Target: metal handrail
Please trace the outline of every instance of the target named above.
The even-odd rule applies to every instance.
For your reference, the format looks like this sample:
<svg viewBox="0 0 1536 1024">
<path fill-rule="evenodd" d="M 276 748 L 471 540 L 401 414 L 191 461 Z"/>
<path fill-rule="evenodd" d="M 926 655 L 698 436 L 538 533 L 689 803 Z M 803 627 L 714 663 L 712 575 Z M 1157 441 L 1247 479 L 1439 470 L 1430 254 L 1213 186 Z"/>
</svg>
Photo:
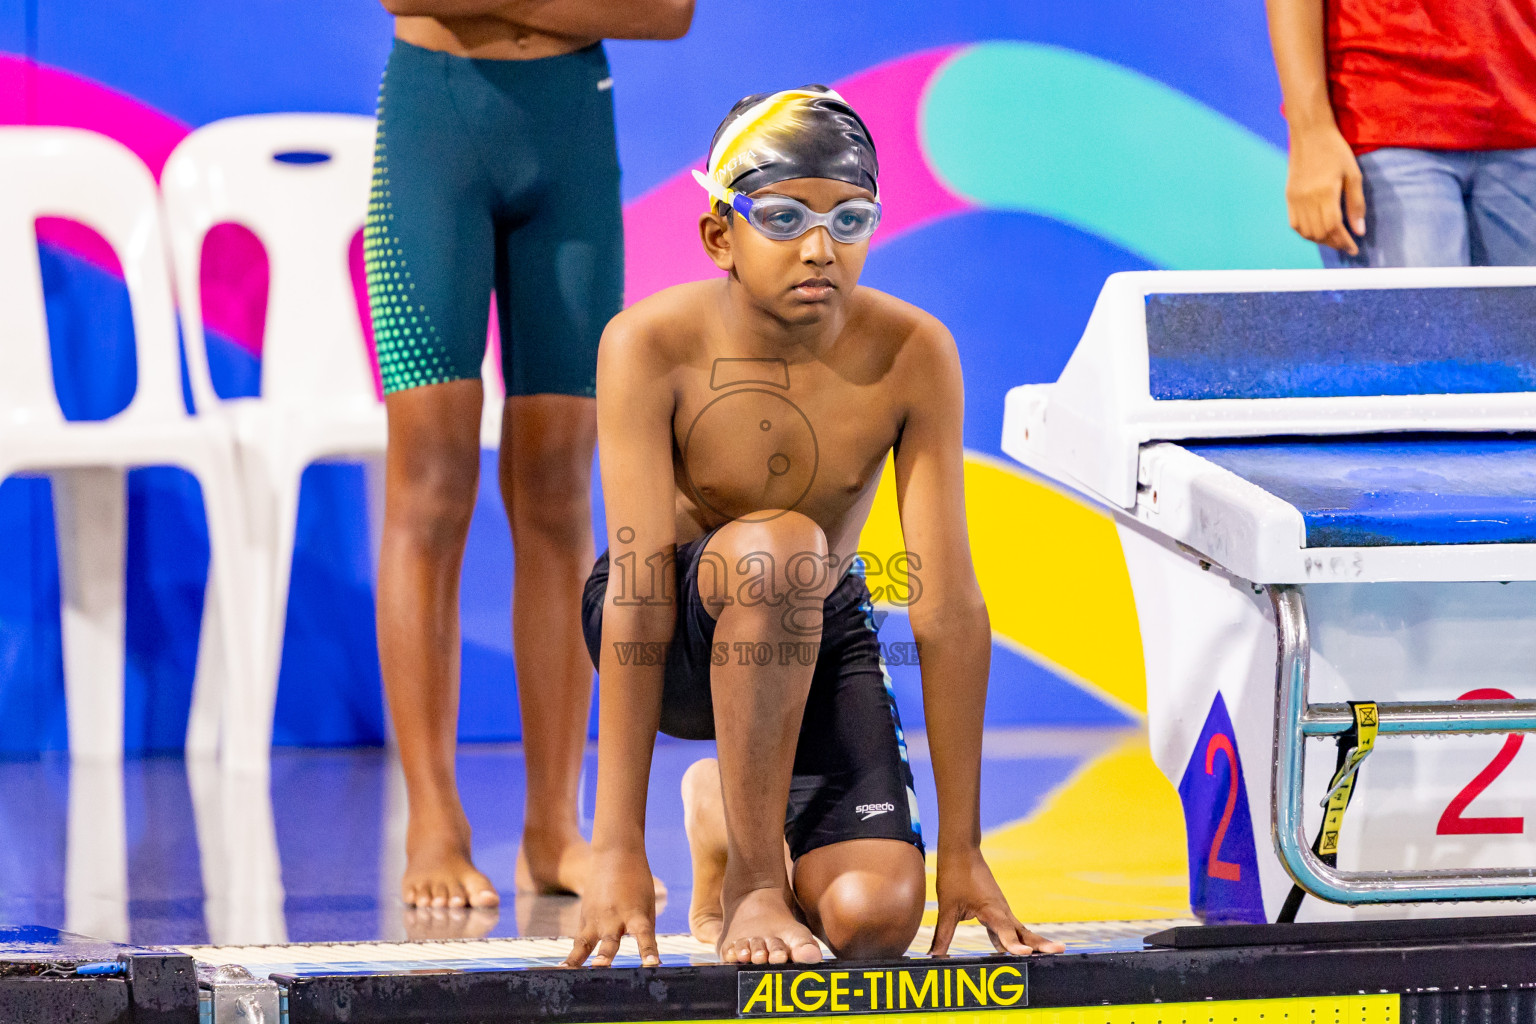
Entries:
<svg viewBox="0 0 1536 1024">
<path fill-rule="evenodd" d="M 1492 700 L 1417 702 L 1378 702 L 1378 733 L 1400 735 L 1433 735 L 1526 732 L 1536 731 L 1536 700 Z M 1355 722 L 1349 704 L 1335 703 L 1307 705 L 1300 724 L 1306 736 L 1336 735 L 1347 731 Z"/>
<path fill-rule="evenodd" d="M 1305 833 L 1303 802 L 1306 737 L 1343 733 L 1354 720 L 1348 704 L 1307 705 L 1310 670 L 1310 636 L 1303 593 L 1295 585 L 1268 585 L 1277 631 L 1277 673 L 1272 801 L 1272 837 L 1281 863 L 1300 887 L 1318 898 L 1344 904 L 1536 898 L 1536 868 L 1344 871 L 1328 866 L 1314 853 Z M 1536 701 L 1450 701 L 1379 704 L 1380 734 L 1507 733 L 1536 730 Z"/>
</svg>

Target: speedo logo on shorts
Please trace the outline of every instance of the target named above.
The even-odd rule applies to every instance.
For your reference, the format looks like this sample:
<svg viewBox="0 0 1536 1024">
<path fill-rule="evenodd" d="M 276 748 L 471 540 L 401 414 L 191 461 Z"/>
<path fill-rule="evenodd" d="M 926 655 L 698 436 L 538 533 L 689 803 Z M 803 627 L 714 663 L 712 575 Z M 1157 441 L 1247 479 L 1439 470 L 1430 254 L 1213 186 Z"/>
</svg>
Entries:
<svg viewBox="0 0 1536 1024">
<path fill-rule="evenodd" d="M 861 820 L 867 821 L 872 818 L 896 810 L 895 804 L 888 802 L 858 805 L 854 810 L 861 816 Z"/>
</svg>

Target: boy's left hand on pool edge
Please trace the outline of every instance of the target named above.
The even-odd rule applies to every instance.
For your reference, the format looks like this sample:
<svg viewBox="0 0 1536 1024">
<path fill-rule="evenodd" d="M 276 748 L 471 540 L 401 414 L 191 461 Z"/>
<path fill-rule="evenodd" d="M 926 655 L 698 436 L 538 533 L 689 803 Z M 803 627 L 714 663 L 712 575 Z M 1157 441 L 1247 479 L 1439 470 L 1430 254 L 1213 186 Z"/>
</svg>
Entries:
<svg viewBox="0 0 1536 1024">
<path fill-rule="evenodd" d="M 1064 943 L 1047 939 L 1031 931 L 1014 914 L 979 850 L 973 848 L 967 851 L 938 855 L 937 893 L 939 909 L 929 956 L 946 956 L 958 922 L 974 918 L 985 927 L 994 946 L 998 951 L 1023 956 L 1033 952 L 1052 953 L 1065 951 Z"/>
<path fill-rule="evenodd" d="M 642 848 L 636 852 L 621 851 L 607 855 L 595 851 L 581 905 L 581 924 L 570 954 L 564 962 L 565 967 L 581 967 L 590 956 L 594 967 L 609 967 L 618 952 L 621 938 L 627 934 L 636 939 L 643 966 L 659 966 L 660 960 L 655 931 L 655 884 Z"/>
</svg>

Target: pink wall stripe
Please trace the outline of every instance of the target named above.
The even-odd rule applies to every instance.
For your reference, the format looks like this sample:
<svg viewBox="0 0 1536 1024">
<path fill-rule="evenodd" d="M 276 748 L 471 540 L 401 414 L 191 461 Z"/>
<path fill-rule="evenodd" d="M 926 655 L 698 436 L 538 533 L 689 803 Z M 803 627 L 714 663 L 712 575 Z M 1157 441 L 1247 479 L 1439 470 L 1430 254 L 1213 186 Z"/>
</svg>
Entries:
<svg viewBox="0 0 1536 1024">
<path fill-rule="evenodd" d="M 189 126 L 128 95 L 78 75 L 11 54 L 0 54 L 0 123 L 77 127 L 95 131 L 118 140 L 139 155 L 158 178 L 169 153 L 190 130 Z"/>
<path fill-rule="evenodd" d="M 961 48 L 945 47 L 901 57 L 851 76 L 835 85 L 865 118 L 879 150 L 884 221 L 872 244 L 878 246 L 934 220 L 976 208 L 950 191 L 932 173 L 923 154 L 916 124 L 923 92 L 937 68 Z M 168 155 L 190 129 L 186 125 L 125 94 L 70 72 L 0 53 L 0 124 L 36 124 L 81 127 L 112 137 L 138 154 L 158 177 Z M 703 253 L 696 223 L 706 200 L 686 169 L 626 206 L 626 301 L 631 303 L 671 285 L 719 274 Z M 204 249 L 203 306 L 207 329 L 222 334 L 256 355 L 260 352 L 267 270 L 265 257 L 248 233 L 214 231 Z M 116 273 L 117 261 L 100 236 L 71 222 L 50 219 L 39 224 L 39 238 Z M 355 240 L 350 260 L 365 335 L 372 353 L 371 325 L 362 286 L 360 247 Z"/>
<path fill-rule="evenodd" d="M 158 175 L 170 152 L 189 130 L 187 126 L 128 96 L 82 77 L 10 54 L 0 54 L 0 124 L 29 124 L 83 128 L 107 135 L 127 145 Z M 67 221 L 50 218 L 39 225 L 39 239 L 72 253 L 105 271 L 118 273 L 118 261 L 100 235 Z"/>
<path fill-rule="evenodd" d="M 909 55 L 860 73 L 835 86 L 864 119 L 876 145 L 881 171 L 882 225 L 872 241 L 877 245 L 938 219 L 978 208 L 951 191 L 934 176 L 922 151 L 917 121 L 923 95 L 936 70 L 962 48 L 945 47 Z"/>
</svg>

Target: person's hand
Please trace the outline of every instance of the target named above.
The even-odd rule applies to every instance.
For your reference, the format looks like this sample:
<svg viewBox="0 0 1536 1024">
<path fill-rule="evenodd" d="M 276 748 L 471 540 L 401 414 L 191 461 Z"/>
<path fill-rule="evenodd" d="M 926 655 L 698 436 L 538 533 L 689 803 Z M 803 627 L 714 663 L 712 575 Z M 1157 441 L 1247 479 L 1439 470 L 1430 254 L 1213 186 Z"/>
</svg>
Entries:
<svg viewBox="0 0 1536 1024">
<path fill-rule="evenodd" d="M 929 956 L 946 956 L 958 922 L 974 918 L 985 927 L 997 951 L 1024 956 L 1036 951 L 1046 953 L 1063 952 L 1065 944 L 1046 939 L 1030 930 L 1015 917 L 993 875 L 978 849 L 972 848 L 958 853 L 939 853 L 937 882 L 938 914 Z"/>
<path fill-rule="evenodd" d="M 1359 165 L 1350 147 L 1334 124 L 1322 128 L 1292 132 L 1286 197 L 1291 227 L 1306 239 L 1330 246 L 1352 256 L 1359 253 L 1355 238 L 1366 234 L 1366 207 Z"/>
<path fill-rule="evenodd" d="M 636 939 L 644 966 L 657 966 L 660 962 L 655 932 L 655 893 L 654 882 L 644 852 L 640 850 L 605 854 L 594 851 L 581 905 L 581 923 L 571 952 L 563 964 L 569 967 L 580 967 L 591 955 L 594 967 L 609 967 L 618 950 L 620 938 L 627 933 Z"/>
</svg>

